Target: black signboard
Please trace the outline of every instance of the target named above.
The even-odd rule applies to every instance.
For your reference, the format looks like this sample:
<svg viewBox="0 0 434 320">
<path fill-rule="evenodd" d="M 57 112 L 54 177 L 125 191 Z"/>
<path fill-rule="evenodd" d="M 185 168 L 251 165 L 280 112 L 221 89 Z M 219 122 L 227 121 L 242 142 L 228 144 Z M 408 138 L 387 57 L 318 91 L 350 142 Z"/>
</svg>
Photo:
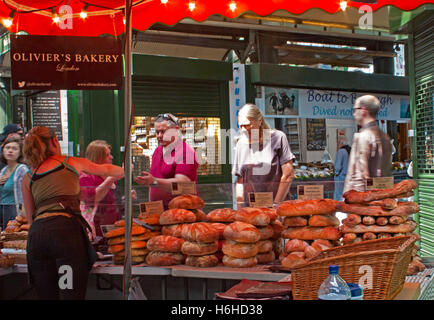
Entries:
<svg viewBox="0 0 434 320">
<path fill-rule="evenodd" d="M 307 119 L 307 151 L 316 151 L 325 150 L 326 146 L 326 128 L 325 119 Z"/>
<path fill-rule="evenodd" d="M 61 108 L 61 104 L 60 91 L 47 91 L 42 93 L 32 96 L 31 100 L 32 122 L 32 127 L 37 126 L 44 126 L 52 129 L 56 134 L 59 140 L 63 140 L 62 129 Z"/>
<path fill-rule="evenodd" d="M 120 39 L 112 37 L 87 37 L 65 36 L 17 35 L 11 35 L 11 72 L 13 89 L 20 90 L 51 90 L 55 89 L 94 90 L 98 89 L 111 90 L 122 89 L 122 48 Z"/>
</svg>

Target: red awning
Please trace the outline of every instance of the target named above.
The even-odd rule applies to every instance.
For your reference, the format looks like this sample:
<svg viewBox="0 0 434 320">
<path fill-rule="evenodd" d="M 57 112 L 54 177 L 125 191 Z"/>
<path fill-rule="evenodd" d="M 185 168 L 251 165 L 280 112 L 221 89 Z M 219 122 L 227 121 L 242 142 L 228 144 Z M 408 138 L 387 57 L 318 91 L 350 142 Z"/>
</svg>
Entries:
<svg viewBox="0 0 434 320">
<path fill-rule="evenodd" d="M 42 0 L 38 1 L 32 0 L 0 0 L 0 19 L 6 18 L 14 11 L 13 23 L 9 28 L 10 32 L 24 31 L 30 34 L 96 36 L 103 34 L 119 35 L 125 31 L 122 9 L 125 4 L 125 0 Z M 234 18 L 246 12 L 252 12 L 261 16 L 266 16 L 277 10 L 282 9 L 294 14 L 300 14 L 312 8 L 319 8 L 329 13 L 335 13 L 341 10 L 340 4 L 341 0 L 134 0 L 132 28 L 143 31 L 158 22 L 173 26 L 182 19 L 188 17 L 200 22 L 205 20 L 213 14 L 219 14 L 229 18 Z M 373 11 L 385 6 L 392 5 L 405 11 L 412 10 L 423 4 L 432 3 L 432 0 L 377 0 L 375 4 L 352 1 L 347 2 L 349 7 L 358 7 L 369 4 Z M 57 24 L 53 22 L 53 7 L 56 11 L 72 15 L 72 19 Z M 87 3 L 88 16 L 84 19 L 80 18 L 80 13 Z M 194 10 L 188 5 L 194 2 Z"/>
</svg>

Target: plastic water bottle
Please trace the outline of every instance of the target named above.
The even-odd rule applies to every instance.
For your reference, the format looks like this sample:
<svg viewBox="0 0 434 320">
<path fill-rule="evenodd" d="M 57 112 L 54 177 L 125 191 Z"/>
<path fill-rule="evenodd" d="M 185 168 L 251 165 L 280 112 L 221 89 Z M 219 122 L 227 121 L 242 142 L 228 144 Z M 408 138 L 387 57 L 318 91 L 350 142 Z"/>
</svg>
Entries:
<svg viewBox="0 0 434 320">
<path fill-rule="evenodd" d="M 339 275 L 339 265 L 329 265 L 329 275 L 324 281 L 321 285 L 318 292 L 318 300 L 351 300 L 351 293 L 350 289 L 346 283 Z"/>
</svg>

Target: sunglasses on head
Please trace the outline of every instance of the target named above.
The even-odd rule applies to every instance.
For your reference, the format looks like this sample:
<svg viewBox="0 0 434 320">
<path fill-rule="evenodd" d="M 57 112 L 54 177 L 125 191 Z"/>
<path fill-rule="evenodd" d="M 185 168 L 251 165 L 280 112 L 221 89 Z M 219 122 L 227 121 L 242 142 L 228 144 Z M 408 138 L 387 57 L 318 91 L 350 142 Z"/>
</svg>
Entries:
<svg viewBox="0 0 434 320">
<path fill-rule="evenodd" d="M 166 114 L 161 114 L 157 115 L 157 119 L 169 120 L 173 122 L 177 125 L 178 123 L 178 121 L 176 117 L 171 114 L 165 113 Z"/>
</svg>

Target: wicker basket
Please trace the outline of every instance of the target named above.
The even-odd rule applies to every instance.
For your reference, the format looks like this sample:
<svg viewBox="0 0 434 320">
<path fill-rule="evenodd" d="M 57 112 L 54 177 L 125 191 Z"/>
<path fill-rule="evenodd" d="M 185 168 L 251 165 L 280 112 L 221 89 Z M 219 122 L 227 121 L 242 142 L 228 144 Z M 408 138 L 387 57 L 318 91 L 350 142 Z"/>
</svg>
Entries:
<svg viewBox="0 0 434 320">
<path fill-rule="evenodd" d="M 339 265 L 339 274 L 347 283 L 359 283 L 360 278 L 364 277 L 362 281 L 365 300 L 379 300 L 392 299 L 400 292 L 403 287 L 414 244 L 417 239 L 415 236 L 401 236 L 397 237 L 359 242 L 359 243 L 332 248 L 324 251 L 304 264 L 291 269 L 292 285 L 292 292 L 294 300 L 316 300 L 318 291 L 321 284 L 329 274 L 328 265 Z M 366 286 L 365 279 L 372 279 L 372 285 Z"/>
</svg>

